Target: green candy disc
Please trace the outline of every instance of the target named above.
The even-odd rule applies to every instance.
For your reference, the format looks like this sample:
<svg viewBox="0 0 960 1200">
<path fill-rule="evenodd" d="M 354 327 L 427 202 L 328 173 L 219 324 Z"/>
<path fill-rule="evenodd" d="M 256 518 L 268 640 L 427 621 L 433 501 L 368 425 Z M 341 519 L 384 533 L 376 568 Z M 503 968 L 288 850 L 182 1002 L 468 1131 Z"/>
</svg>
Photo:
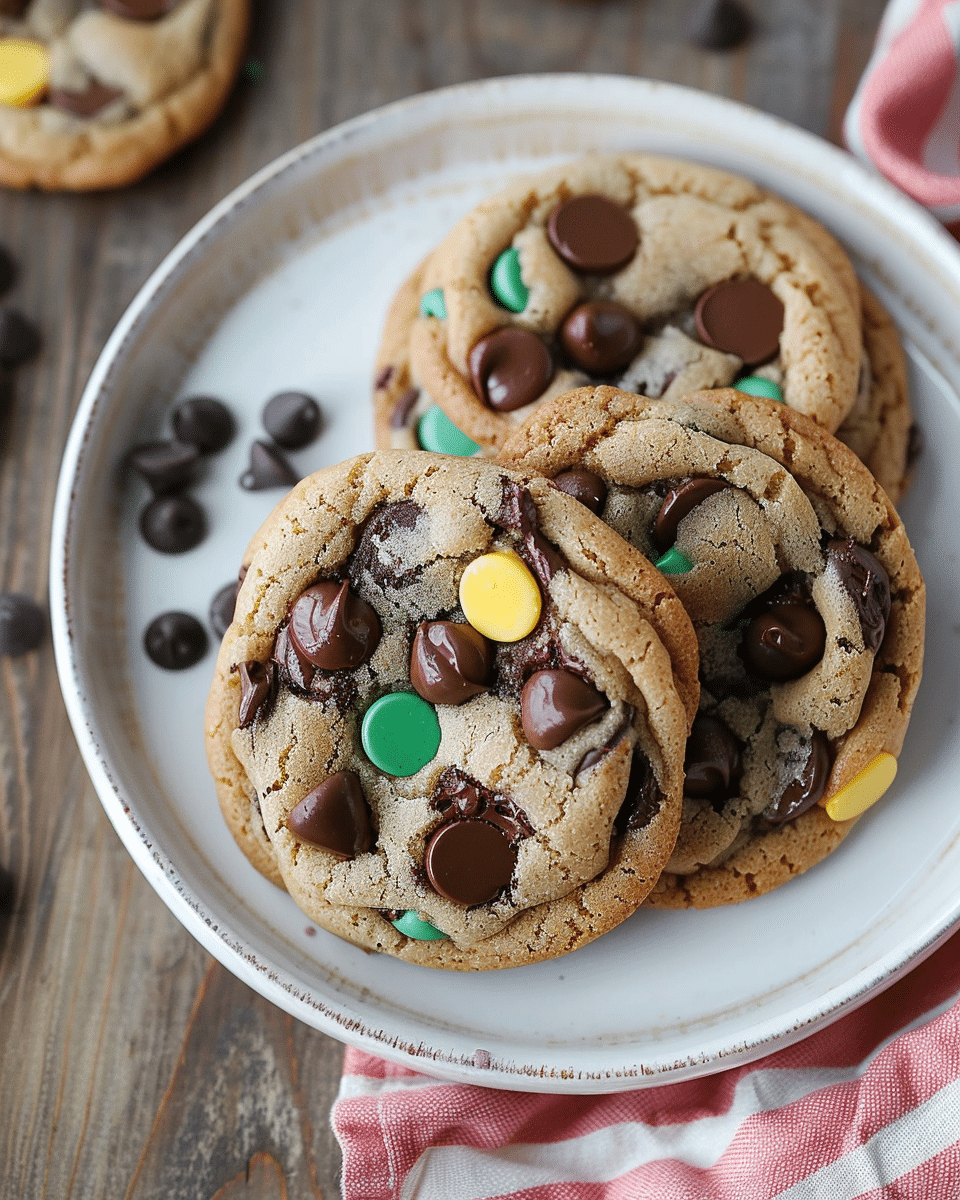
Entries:
<svg viewBox="0 0 960 1200">
<path fill-rule="evenodd" d="M 417 427 L 417 436 L 421 448 L 435 452 L 465 457 L 473 456 L 479 449 L 478 445 L 474 442 L 455 425 L 435 403 L 429 407 L 420 418 Z"/>
<path fill-rule="evenodd" d="M 693 565 L 689 559 L 675 546 L 674 546 L 658 559 L 655 563 L 656 568 L 666 575 L 672 575 L 685 573 L 691 570 Z"/>
<path fill-rule="evenodd" d="M 736 380 L 733 385 L 735 389 L 746 394 L 758 397 L 766 398 L 783 403 L 784 399 L 782 389 L 773 381 L 761 376 L 751 375 Z"/>
<path fill-rule="evenodd" d="M 439 319 L 446 319 L 447 315 L 443 290 L 438 287 L 422 295 L 420 302 L 420 316 L 425 317 L 435 317 Z"/>
<path fill-rule="evenodd" d="M 519 252 L 516 248 L 511 246 L 502 252 L 495 261 L 490 274 L 490 288 L 498 302 L 504 307 L 515 313 L 522 312 L 526 307 L 530 291 L 522 281 Z"/>
<path fill-rule="evenodd" d="M 441 737 L 440 725 L 434 707 L 415 693 L 395 692 L 381 697 L 368 708 L 362 720 L 361 739 L 364 751 L 375 766 L 386 774 L 396 777 L 407 777 L 413 775 L 434 758 L 439 748 Z"/>
<path fill-rule="evenodd" d="M 447 935 L 437 929 L 413 910 L 408 910 L 399 918 L 391 922 L 398 931 L 411 939 L 425 941 L 445 939 Z"/>
</svg>

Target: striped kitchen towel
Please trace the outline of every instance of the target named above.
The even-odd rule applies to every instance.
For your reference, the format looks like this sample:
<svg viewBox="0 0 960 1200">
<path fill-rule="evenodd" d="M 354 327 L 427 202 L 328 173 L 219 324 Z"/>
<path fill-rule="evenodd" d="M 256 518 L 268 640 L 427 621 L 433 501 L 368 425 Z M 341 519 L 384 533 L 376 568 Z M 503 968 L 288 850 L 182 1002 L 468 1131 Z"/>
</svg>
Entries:
<svg viewBox="0 0 960 1200">
<path fill-rule="evenodd" d="M 960 1195 L 960 934 L 956 934 L 922 964 L 868 1003 L 805 1040 L 754 1063 L 701 1079 L 603 1096 L 529 1094 L 442 1082 L 350 1047 L 331 1121 L 343 1151 L 344 1200 L 760 1200 L 956 1200 Z"/>
<path fill-rule="evenodd" d="M 873 54 L 845 117 L 843 132 L 848 148 L 931 211 L 956 235 L 960 235 L 960 18 L 960 0 L 891 0 L 883 16 Z"/>
</svg>

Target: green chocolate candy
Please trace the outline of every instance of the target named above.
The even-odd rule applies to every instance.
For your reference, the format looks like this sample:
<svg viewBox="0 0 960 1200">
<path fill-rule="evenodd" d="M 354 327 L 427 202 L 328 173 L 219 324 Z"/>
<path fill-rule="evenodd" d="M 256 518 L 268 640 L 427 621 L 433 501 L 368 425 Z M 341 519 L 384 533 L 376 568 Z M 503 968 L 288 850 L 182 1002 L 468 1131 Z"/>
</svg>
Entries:
<svg viewBox="0 0 960 1200">
<path fill-rule="evenodd" d="M 386 774 L 396 777 L 407 777 L 413 775 L 434 758 L 440 746 L 441 732 L 435 708 L 417 694 L 402 692 L 394 692 L 382 696 L 369 707 L 363 717 L 361 728 L 361 739 L 364 751 L 375 766 Z"/>
<path fill-rule="evenodd" d="M 495 261 L 490 274 L 490 288 L 498 302 L 504 307 L 515 313 L 522 312 L 526 307 L 530 291 L 522 281 L 519 252 L 516 248 L 511 246 L 502 252 Z"/>
<path fill-rule="evenodd" d="M 391 922 L 396 929 L 407 937 L 415 940 L 428 941 L 444 939 L 448 936 L 437 929 L 413 910 L 408 910 L 399 918 Z"/>
<path fill-rule="evenodd" d="M 773 381 L 761 376 L 751 375 L 736 380 L 733 385 L 735 389 L 746 394 L 758 397 L 766 398 L 780 402 L 784 400 L 782 389 Z"/>
<path fill-rule="evenodd" d="M 690 561 L 675 545 L 659 558 L 654 564 L 658 570 L 667 575 L 673 575 L 685 573 L 691 570 L 693 565 Z"/>
<path fill-rule="evenodd" d="M 435 403 L 429 407 L 420 418 L 417 427 L 417 436 L 421 448 L 435 452 L 465 457 L 473 456 L 479 449 L 478 445 L 474 442 L 455 425 Z"/>
<path fill-rule="evenodd" d="M 423 295 L 420 301 L 420 314 L 423 318 L 432 316 L 441 319 L 446 319 L 447 315 L 443 291 L 439 288 L 435 288 Z"/>
</svg>

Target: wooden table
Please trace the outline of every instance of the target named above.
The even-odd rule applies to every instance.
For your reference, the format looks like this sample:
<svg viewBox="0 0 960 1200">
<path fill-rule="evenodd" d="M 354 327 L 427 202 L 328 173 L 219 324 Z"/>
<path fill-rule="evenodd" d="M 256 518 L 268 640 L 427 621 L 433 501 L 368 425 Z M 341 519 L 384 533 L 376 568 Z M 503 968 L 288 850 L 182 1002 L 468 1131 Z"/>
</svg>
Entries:
<svg viewBox="0 0 960 1200">
<path fill-rule="evenodd" d="M 0 722 L 0 859 L 16 876 L 15 911 L 0 920 L 0 1200 L 112 1200 L 336 1197 L 340 1153 L 328 1125 L 343 1053 L 341 1045 L 288 1017 L 227 973 L 181 928 L 141 877 L 106 819 L 82 764 L 64 711 L 49 640 L 38 652 L 0 662 L 3 707 Z M 754 4 L 759 29 L 743 50 L 725 54 L 695 49 L 686 41 L 682 0 L 291 0 L 258 6 L 245 74 L 211 133 L 135 187 L 115 194 L 75 196 L 0 193 L 0 239 L 21 262 L 21 278 L 9 300 L 41 325 L 45 344 L 38 361 L 18 373 L 16 405 L 4 422 L 0 476 L 0 590 L 46 595 L 51 513 L 60 457 L 84 382 L 116 320 L 158 261 L 213 203 L 280 152 L 348 117 L 414 92 L 486 76 L 545 71 L 614 72 L 674 81 L 748 102 L 833 140 L 868 53 L 885 0 L 772 0 Z"/>
</svg>

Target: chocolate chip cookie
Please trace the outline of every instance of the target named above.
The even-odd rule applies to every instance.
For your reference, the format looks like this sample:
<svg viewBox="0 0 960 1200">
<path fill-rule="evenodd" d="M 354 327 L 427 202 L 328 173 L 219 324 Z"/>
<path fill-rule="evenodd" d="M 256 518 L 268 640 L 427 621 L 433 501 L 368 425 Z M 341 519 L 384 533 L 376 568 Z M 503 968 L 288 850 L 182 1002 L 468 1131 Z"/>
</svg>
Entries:
<svg viewBox="0 0 960 1200">
<path fill-rule="evenodd" d="M 121 186 L 139 178 L 206 129 L 219 112 L 234 81 L 245 45 L 250 0 L 39 0 L 0 0 L 0 185 L 58 190 L 84 190 Z"/>
<path fill-rule="evenodd" d="M 680 817 L 684 744 L 697 706 L 696 637 L 677 597 L 647 561 L 579 502 L 546 482 L 480 459 L 461 460 L 416 451 L 371 453 L 319 472 L 298 484 L 253 539 L 233 621 L 223 640 L 207 711 L 207 752 L 226 819 L 250 860 L 281 881 L 313 921 L 352 942 L 418 963 L 456 970 L 515 966 L 567 952 L 612 928 L 640 905 L 672 852 Z"/>
<path fill-rule="evenodd" d="M 449 450 L 436 439 L 461 440 L 461 453 L 492 452 L 549 398 L 587 382 L 607 382 L 656 398 L 676 399 L 702 387 L 724 386 L 746 376 L 774 380 L 784 401 L 834 431 L 854 405 L 861 354 L 859 301 L 853 271 L 841 247 L 813 219 L 742 178 L 704 166 L 645 155 L 592 156 L 517 182 L 464 217 L 401 290 L 388 318 L 378 364 L 375 401 L 378 444 Z"/>
<path fill-rule="evenodd" d="M 904 529 L 887 496 L 853 452 L 807 418 L 782 404 L 725 389 L 695 394 L 680 402 L 654 401 L 608 387 L 579 390 L 547 405 L 504 446 L 500 460 L 516 468 L 542 471 L 558 486 L 585 498 L 604 519 L 665 572 L 694 622 L 700 647 L 701 706 L 686 751 L 683 821 L 675 852 L 648 902 L 664 907 L 729 903 L 768 891 L 810 867 L 840 842 L 858 817 L 891 783 L 922 670 L 925 589 Z"/>
</svg>

